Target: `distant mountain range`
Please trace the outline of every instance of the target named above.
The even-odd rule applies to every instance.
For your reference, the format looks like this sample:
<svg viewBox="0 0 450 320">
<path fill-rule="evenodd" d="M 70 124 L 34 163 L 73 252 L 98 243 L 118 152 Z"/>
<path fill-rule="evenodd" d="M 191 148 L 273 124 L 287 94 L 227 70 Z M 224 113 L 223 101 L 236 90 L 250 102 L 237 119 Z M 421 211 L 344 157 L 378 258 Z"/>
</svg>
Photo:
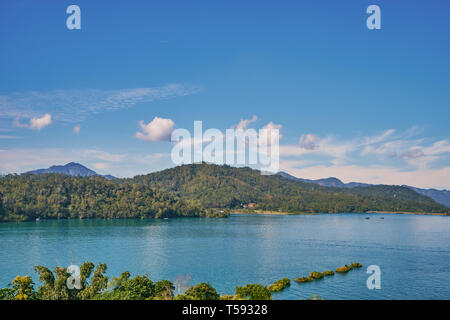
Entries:
<svg viewBox="0 0 450 320">
<path fill-rule="evenodd" d="M 39 169 L 31 171 L 26 172 L 23 174 L 33 174 L 56 173 L 69 175 L 86 177 L 91 176 L 102 176 L 110 180 L 116 179 L 117 178 L 111 175 L 101 175 L 90 169 L 78 163 L 72 162 L 63 165 L 55 165 L 50 167 L 46 169 Z"/>
<path fill-rule="evenodd" d="M 362 183 L 356 182 L 345 183 L 337 178 L 333 177 L 314 180 L 298 178 L 289 174 L 285 172 L 280 172 L 279 175 L 286 178 L 293 180 L 316 184 L 328 187 L 347 188 L 362 187 L 373 186 L 373 184 Z M 450 208 L 450 190 L 424 189 L 418 188 L 411 186 L 403 185 L 403 187 L 406 187 L 420 194 L 431 198 L 437 202 Z"/>
</svg>

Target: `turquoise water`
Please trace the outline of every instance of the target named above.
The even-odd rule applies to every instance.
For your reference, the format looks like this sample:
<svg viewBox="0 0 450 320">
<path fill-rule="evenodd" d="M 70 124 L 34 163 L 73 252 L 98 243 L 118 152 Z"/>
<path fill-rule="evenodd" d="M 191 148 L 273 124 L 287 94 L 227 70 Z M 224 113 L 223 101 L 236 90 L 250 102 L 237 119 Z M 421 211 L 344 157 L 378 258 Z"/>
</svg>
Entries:
<svg viewBox="0 0 450 320">
<path fill-rule="evenodd" d="M 49 221 L 0 224 L 0 286 L 4 287 L 18 274 L 31 274 L 38 281 L 32 270 L 34 265 L 57 266 L 68 266 L 74 261 L 105 262 L 108 266 L 108 276 L 117 276 L 127 269 L 133 274 L 149 274 L 153 280 L 168 279 L 173 281 L 178 276 L 191 275 L 191 284 L 205 281 L 210 283 L 222 294 L 232 294 L 236 285 L 251 283 L 267 284 L 284 277 L 293 278 L 307 275 L 313 270 L 321 271 L 338 267 L 351 262 L 363 263 L 363 268 L 310 283 L 299 284 L 292 281 L 291 287 L 283 292 L 274 295 L 274 299 L 299 299 L 310 298 L 314 294 L 326 299 L 450 299 L 450 217 L 384 214 L 324 214 L 318 215 L 284 216 L 280 215 L 234 215 L 227 219 L 182 218 L 165 220 L 117 220 Z M 368 265 L 378 265 L 381 269 L 381 290 L 367 290 L 366 283 Z"/>
</svg>

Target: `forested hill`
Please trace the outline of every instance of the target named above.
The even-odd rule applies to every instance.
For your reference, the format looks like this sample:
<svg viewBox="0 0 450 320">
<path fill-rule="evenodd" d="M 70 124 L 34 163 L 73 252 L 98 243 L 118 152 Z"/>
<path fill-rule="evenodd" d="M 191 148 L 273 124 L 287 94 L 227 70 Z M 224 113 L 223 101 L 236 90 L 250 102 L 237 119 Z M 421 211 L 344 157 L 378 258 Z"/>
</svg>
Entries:
<svg viewBox="0 0 450 320">
<path fill-rule="evenodd" d="M 185 216 L 205 216 L 211 214 L 210 210 L 205 210 L 198 202 L 181 199 L 167 192 L 156 191 L 144 185 L 115 183 L 99 176 L 81 177 L 59 174 L 41 174 L 37 175 L 30 174 L 26 175 L 10 175 L 0 178 L 0 221 L 20 221 L 33 220 L 37 218 L 45 219 L 58 218 L 143 218 Z"/>
<path fill-rule="evenodd" d="M 201 204 L 207 207 L 218 207 L 239 208 L 243 205 L 253 204 L 254 208 L 262 210 L 293 212 L 356 212 L 379 211 L 398 211 L 424 213 L 431 212 L 448 213 L 449 209 L 439 204 L 427 197 L 421 195 L 405 187 L 397 186 L 378 186 L 358 187 L 347 189 L 320 186 L 309 183 L 288 179 L 278 175 L 262 175 L 259 171 L 248 168 L 238 168 L 227 166 L 221 166 L 203 163 L 181 166 L 145 175 L 137 176 L 131 179 L 124 179 L 121 183 L 134 183 L 146 185 L 164 192 L 172 192 L 184 199 L 198 200 Z"/>
<path fill-rule="evenodd" d="M 17 221 L 54 218 L 148 218 L 187 216 L 218 216 L 227 215 L 227 210 L 211 210 L 215 208 L 223 208 L 238 209 L 243 207 L 270 211 L 318 213 L 384 211 L 399 211 L 423 213 L 449 213 L 449 209 L 406 187 L 394 186 L 376 186 L 348 188 L 326 187 L 285 178 L 279 175 L 262 175 L 259 171 L 248 168 L 239 168 L 206 164 L 192 164 L 178 167 L 129 179 L 116 179 L 110 181 L 101 176 L 77 177 L 61 174 L 38 174 L 10 175 L 0 178 L 0 221 Z"/>
</svg>

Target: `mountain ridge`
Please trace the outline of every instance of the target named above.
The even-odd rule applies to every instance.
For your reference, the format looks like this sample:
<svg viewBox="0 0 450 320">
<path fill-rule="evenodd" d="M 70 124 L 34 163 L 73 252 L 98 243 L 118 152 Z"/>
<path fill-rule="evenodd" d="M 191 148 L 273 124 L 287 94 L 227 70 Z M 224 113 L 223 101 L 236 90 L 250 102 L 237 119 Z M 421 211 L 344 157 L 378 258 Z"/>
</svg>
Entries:
<svg viewBox="0 0 450 320">
<path fill-rule="evenodd" d="M 365 187 L 359 186 L 352 188 L 327 187 L 298 180 L 291 179 L 277 175 L 262 175 L 260 171 L 246 167 L 238 168 L 225 165 L 220 166 L 212 164 L 199 163 L 180 166 L 144 175 L 139 175 L 132 178 L 122 179 L 123 182 L 141 185 L 146 185 L 157 190 L 174 193 L 181 198 L 199 201 L 204 207 L 215 208 L 220 207 L 234 209 L 244 208 L 250 205 L 256 210 L 289 212 L 296 213 L 321 213 L 383 211 L 398 212 L 435 212 L 448 213 L 449 209 L 426 196 L 421 195 L 407 187 L 382 185 Z"/>
<path fill-rule="evenodd" d="M 270 201 L 265 198 L 274 198 L 270 192 L 272 183 L 275 187 L 275 198 L 287 198 L 278 192 L 283 189 L 275 178 L 270 183 L 262 178 L 259 171 L 248 168 L 237 168 L 203 163 L 199 164 L 185 165 L 143 175 L 139 175 L 132 178 L 118 179 L 109 175 L 99 175 L 94 171 L 78 163 L 71 162 L 61 166 L 52 166 L 46 169 L 39 169 L 23 173 L 37 175 L 47 173 L 54 173 L 85 177 L 102 176 L 109 180 L 117 180 L 120 184 L 124 181 L 149 185 L 150 187 L 172 192 L 177 192 L 189 199 L 203 200 L 203 205 L 210 207 L 236 207 L 240 204 L 250 203 L 258 201 L 261 207 L 272 210 L 277 208 L 273 205 L 269 205 Z M 441 194 L 440 190 L 423 189 L 407 186 L 396 186 L 376 185 L 354 182 L 344 183 L 336 177 L 314 180 L 299 178 L 284 172 L 279 172 L 276 176 L 296 182 L 292 187 L 298 194 L 302 193 L 311 199 L 315 207 L 306 207 L 293 203 L 285 206 L 287 211 L 319 211 L 323 210 L 330 212 L 341 210 L 353 210 L 353 206 L 336 204 L 334 208 L 321 206 L 316 203 L 320 197 L 329 202 L 340 202 L 331 196 L 332 193 L 339 194 L 336 198 L 342 197 L 341 201 L 348 203 L 356 200 L 350 197 L 356 197 L 358 201 L 365 201 L 366 204 L 371 203 L 369 210 L 390 209 L 385 207 L 380 208 L 375 205 L 376 201 L 380 203 L 388 201 L 394 202 L 389 193 L 394 191 L 403 196 L 404 201 L 414 201 L 414 196 L 406 192 L 403 188 L 413 191 L 417 195 L 421 195 L 441 205 L 448 207 L 445 196 L 435 199 L 437 193 Z M 199 168 L 222 176 L 218 178 L 201 172 L 202 178 L 198 178 L 194 175 L 188 175 L 194 182 L 178 177 L 185 174 L 188 169 L 192 171 Z M 284 190 L 291 197 L 287 201 L 291 203 L 296 196 L 290 190 Z M 164 176 L 165 183 L 157 183 L 159 176 Z M 194 184 L 205 185 L 202 179 L 210 181 L 205 186 L 200 188 Z M 197 191 L 197 193 L 182 191 L 184 187 Z M 318 189 L 310 188 L 311 183 L 325 189 Z M 249 181 L 244 181 L 238 176 L 242 173 Z M 224 186 L 221 178 L 228 182 L 229 186 Z M 259 189 L 259 184 L 265 185 L 266 190 Z M 416 206 L 420 202 L 427 202 L 419 197 Z M 230 172 L 218 174 L 220 170 Z M 170 184 L 179 185 L 174 189 Z M 173 176 L 165 174 L 170 171 Z M 390 210 L 399 209 L 392 206 Z M 366 187 L 373 187 L 369 190 L 365 190 Z M 362 199 L 367 196 L 370 200 Z M 216 193 L 222 194 L 219 198 Z M 302 199 L 307 203 L 308 199 Z M 360 210 L 366 207 L 360 206 Z M 232 180 L 230 176 L 235 176 Z M 283 205 L 279 202 L 279 207 Z"/>
<path fill-rule="evenodd" d="M 284 172 L 278 172 L 279 175 L 289 179 L 301 181 L 309 183 L 317 184 L 323 186 L 343 188 L 349 188 L 370 186 L 374 186 L 374 184 L 355 182 L 344 183 L 340 179 L 333 177 L 318 179 L 314 180 L 301 178 L 296 177 L 288 173 Z M 431 198 L 438 203 L 450 208 L 450 190 L 438 190 L 433 188 L 425 189 L 407 185 L 403 185 L 401 186 L 406 187 L 420 194 Z"/>
<path fill-rule="evenodd" d="M 64 174 L 74 176 L 88 177 L 93 176 L 100 176 L 104 177 L 109 180 L 117 179 L 115 176 L 109 175 L 101 175 L 94 171 L 78 163 L 74 162 L 70 162 L 64 165 L 53 165 L 48 168 L 44 169 L 38 169 L 29 171 L 22 174 L 36 174 L 53 173 Z"/>
</svg>

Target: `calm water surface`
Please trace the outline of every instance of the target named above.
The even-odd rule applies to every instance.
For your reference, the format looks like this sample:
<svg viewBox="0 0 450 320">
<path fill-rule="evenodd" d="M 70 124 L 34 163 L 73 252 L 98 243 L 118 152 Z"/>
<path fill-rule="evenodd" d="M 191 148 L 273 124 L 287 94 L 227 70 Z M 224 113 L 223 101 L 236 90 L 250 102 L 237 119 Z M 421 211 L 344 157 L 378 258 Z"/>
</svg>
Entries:
<svg viewBox="0 0 450 320">
<path fill-rule="evenodd" d="M 134 275 L 149 273 L 152 280 L 168 279 L 173 281 L 177 276 L 192 275 L 191 284 L 208 281 L 222 294 L 233 294 L 235 286 L 250 283 L 268 284 L 283 277 L 293 278 L 308 275 L 310 271 L 332 269 L 354 261 L 362 263 L 364 267 L 344 275 L 338 274 L 320 281 L 303 284 L 292 283 L 290 288 L 281 293 L 273 295 L 275 299 L 303 299 L 318 295 L 325 299 L 450 299 L 450 217 L 384 214 L 324 214 L 318 215 L 283 216 L 279 215 L 234 215 L 227 219 L 182 218 L 165 220 L 119 220 L 49 221 L 0 224 L 0 286 L 4 287 L 18 274 L 28 274 L 38 281 L 32 269 L 34 265 L 57 266 L 68 266 L 74 261 L 105 262 L 108 266 L 108 276 L 117 276 L 126 269 Z M 381 267 L 381 290 L 368 290 L 366 286 L 366 267 L 373 264 Z"/>
</svg>

